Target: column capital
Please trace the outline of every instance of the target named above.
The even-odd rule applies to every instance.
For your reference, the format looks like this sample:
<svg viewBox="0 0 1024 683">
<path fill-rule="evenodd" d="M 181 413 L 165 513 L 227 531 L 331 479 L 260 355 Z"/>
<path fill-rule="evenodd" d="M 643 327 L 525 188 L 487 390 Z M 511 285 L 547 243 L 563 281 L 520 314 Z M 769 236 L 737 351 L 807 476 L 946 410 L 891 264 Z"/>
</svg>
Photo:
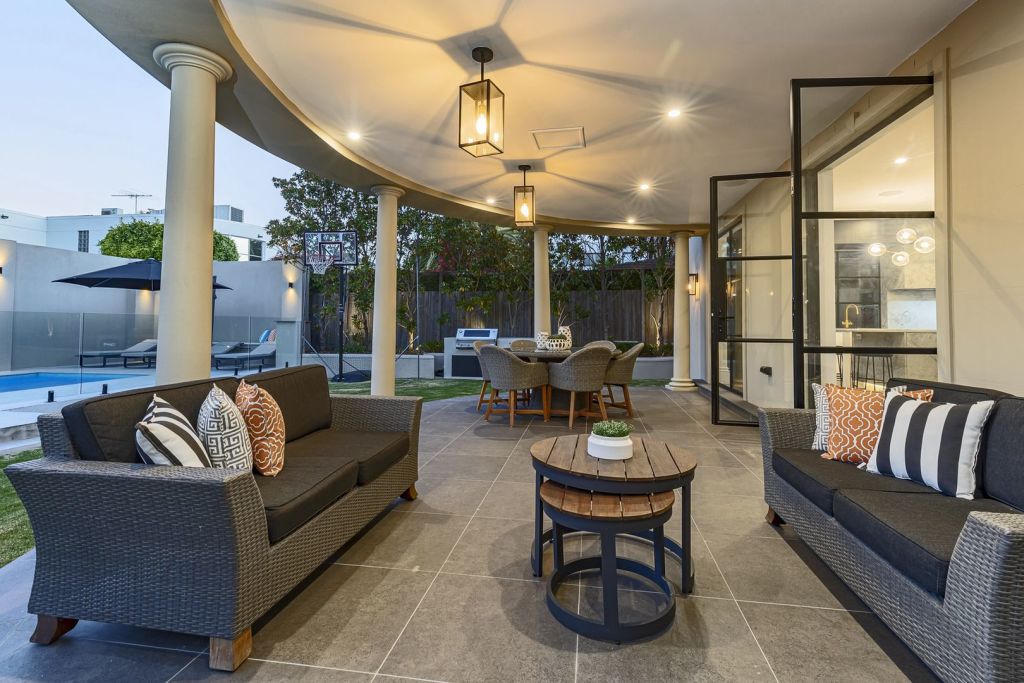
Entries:
<svg viewBox="0 0 1024 683">
<path fill-rule="evenodd" d="M 219 55 L 207 49 L 185 43 L 165 43 L 156 47 L 153 52 L 154 60 L 168 71 L 172 71 L 179 66 L 189 66 L 202 69 L 212 74 L 218 82 L 222 82 L 231 77 L 233 70 L 229 62 Z"/>
<path fill-rule="evenodd" d="M 379 197 L 384 195 L 393 196 L 397 198 L 402 196 L 405 194 L 405 190 L 401 187 L 389 185 L 375 185 L 370 188 L 372 192 Z"/>
</svg>

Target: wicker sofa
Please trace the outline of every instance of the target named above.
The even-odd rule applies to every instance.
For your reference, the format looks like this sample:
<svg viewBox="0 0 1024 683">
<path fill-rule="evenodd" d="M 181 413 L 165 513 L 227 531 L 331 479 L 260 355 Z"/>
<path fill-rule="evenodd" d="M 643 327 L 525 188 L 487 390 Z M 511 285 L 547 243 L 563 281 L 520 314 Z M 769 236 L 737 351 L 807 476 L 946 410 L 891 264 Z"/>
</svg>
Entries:
<svg viewBox="0 0 1024 683">
<path fill-rule="evenodd" d="M 979 462 L 979 484 L 982 496 L 972 501 L 948 497 L 915 483 L 871 474 L 847 464 L 820 459 L 820 452 L 809 449 L 814 431 L 814 410 L 772 409 L 759 410 L 768 522 L 789 524 L 832 569 L 938 676 L 947 681 L 1024 681 L 1024 513 L 1024 400 L 991 390 L 894 378 L 889 384 L 935 389 L 934 401 L 956 403 L 996 398 L 997 406 L 987 422 Z"/>
<path fill-rule="evenodd" d="M 253 623 L 400 496 L 414 498 L 421 398 L 330 396 L 322 366 L 304 366 L 252 375 L 245 379 L 268 390 L 281 407 L 286 427 L 285 468 L 275 477 L 256 476 L 249 470 L 149 466 L 136 460 L 133 429 L 155 391 L 194 421 L 213 380 L 206 380 L 130 391 L 88 399 L 65 407 L 61 413 L 38 418 L 44 458 L 6 468 L 27 510 L 35 536 L 38 557 L 28 611 L 38 616 L 33 642 L 49 645 L 83 618 L 210 637 L 210 668 L 234 671 L 250 654 Z M 233 397 L 239 380 L 224 377 L 215 383 Z"/>
</svg>

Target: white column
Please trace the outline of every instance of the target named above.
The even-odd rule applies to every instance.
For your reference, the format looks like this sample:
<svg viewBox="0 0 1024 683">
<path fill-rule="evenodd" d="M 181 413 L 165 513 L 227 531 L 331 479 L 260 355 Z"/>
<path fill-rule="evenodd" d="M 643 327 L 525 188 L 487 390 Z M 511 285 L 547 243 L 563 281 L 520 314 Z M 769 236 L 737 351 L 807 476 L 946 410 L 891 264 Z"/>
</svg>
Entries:
<svg viewBox="0 0 1024 683">
<path fill-rule="evenodd" d="M 551 323 L 550 294 L 549 245 L 547 229 L 538 228 L 534 230 L 533 257 L 534 299 L 534 312 L 533 329 L 535 337 L 538 332 L 552 332 Z"/>
<path fill-rule="evenodd" d="M 397 300 L 397 246 L 398 200 L 405 192 L 399 187 L 382 185 L 371 188 L 378 198 L 377 215 L 375 275 L 374 282 L 373 325 L 371 371 L 371 395 L 393 396 L 395 391 L 396 320 Z"/>
<path fill-rule="evenodd" d="M 690 377 L 690 298 L 688 290 L 689 274 L 689 232 L 674 233 L 674 280 L 673 313 L 673 376 L 666 388 L 675 391 L 693 390 L 695 386 Z"/>
<path fill-rule="evenodd" d="M 158 338 L 157 384 L 163 384 L 209 377 L 212 330 L 212 251 L 216 85 L 231 76 L 232 68 L 223 58 L 205 49 L 183 43 L 169 43 L 158 46 L 153 53 L 154 59 L 171 73 L 171 95 L 163 244 L 163 257 Z"/>
</svg>

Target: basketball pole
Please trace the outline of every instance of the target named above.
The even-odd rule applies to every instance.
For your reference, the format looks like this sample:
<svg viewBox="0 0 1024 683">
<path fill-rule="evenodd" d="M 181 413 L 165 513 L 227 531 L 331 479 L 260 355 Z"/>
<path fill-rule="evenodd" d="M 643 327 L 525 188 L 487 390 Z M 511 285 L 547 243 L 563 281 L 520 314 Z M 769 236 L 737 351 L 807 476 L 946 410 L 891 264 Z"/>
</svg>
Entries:
<svg viewBox="0 0 1024 683">
<path fill-rule="evenodd" d="M 339 343 L 338 366 L 338 372 L 332 381 L 340 382 L 344 382 L 343 373 L 345 341 L 346 295 L 346 267 L 343 265 L 339 267 L 339 293 L 338 316 Z"/>
</svg>

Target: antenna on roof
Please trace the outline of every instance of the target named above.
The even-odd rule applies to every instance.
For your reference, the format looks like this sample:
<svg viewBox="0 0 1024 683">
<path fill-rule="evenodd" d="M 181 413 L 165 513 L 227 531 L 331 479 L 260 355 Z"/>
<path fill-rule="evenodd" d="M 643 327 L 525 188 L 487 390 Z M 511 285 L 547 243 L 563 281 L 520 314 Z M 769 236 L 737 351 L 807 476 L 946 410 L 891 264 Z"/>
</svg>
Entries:
<svg viewBox="0 0 1024 683">
<path fill-rule="evenodd" d="M 130 197 L 134 199 L 134 209 L 133 213 L 138 215 L 138 199 L 144 197 L 148 198 L 154 195 L 140 193 L 124 192 L 126 193 L 114 194 L 110 195 L 113 197 Z"/>
</svg>

